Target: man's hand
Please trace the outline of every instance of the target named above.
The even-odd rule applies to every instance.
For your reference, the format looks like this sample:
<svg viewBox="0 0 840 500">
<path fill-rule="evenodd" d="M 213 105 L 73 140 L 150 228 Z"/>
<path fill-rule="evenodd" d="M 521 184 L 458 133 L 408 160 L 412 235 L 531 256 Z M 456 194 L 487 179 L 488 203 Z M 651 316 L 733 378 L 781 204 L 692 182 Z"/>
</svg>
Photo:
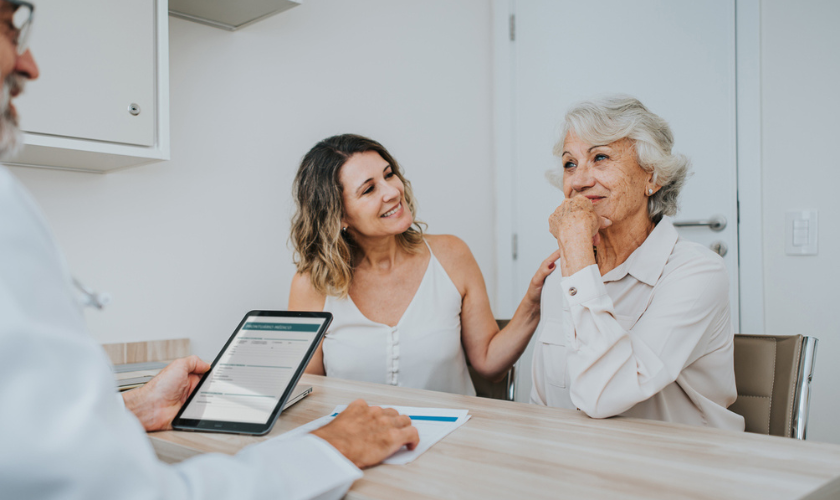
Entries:
<svg viewBox="0 0 840 500">
<path fill-rule="evenodd" d="M 195 355 L 175 360 L 142 387 L 122 393 L 127 408 L 141 421 L 147 432 L 171 429 L 171 423 L 177 413 L 197 384 L 204 373 L 210 369 L 211 365 L 203 361 Z"/>
<path fill-rule="evenodd" d="M 404 446 L 412 451 L 420 441 L 417 429 L 412 426 L 409 416 L 401 415 L 394 409 L 385 409 L 375 406 L 369 406 L 361 399 L 353 402 L 329 424 L 312 432 L 312 434 L 328 442 L 358 467 L 365 468 L 378 464 Z"/>
</svg>

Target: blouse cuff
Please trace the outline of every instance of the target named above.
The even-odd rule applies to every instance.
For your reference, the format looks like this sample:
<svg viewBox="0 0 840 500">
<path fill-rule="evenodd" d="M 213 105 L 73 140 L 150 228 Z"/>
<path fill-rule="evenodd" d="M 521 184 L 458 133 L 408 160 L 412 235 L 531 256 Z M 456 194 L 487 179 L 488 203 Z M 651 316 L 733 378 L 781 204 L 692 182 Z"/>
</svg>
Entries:
<svg viewBox="0 0 840 500">
<path fill-rule="evenodd" d="M 578 306 L 584 303 L 607 294 L 598 266 L 594 264 L 581 269 L 570 277 L 563 277 L 561 281 L 563 293 L 570 307 Z"/>
</svg>

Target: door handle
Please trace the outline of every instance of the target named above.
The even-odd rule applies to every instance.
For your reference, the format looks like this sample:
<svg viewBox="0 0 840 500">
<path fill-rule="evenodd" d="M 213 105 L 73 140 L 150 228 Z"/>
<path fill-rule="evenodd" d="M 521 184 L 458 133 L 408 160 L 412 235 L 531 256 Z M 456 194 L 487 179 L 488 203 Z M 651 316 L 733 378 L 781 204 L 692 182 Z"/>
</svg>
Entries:
<svg viewBox="0 0 840 500">
<path fill-rule="evenodd" d="M 677 221 L 673 222 L 674 227 L 696 227 L 707 226 L 712 230 L 718 232 L 724 230 L 727 224 L 726 218 L 721 215 L 716 215 L 708 220 L 699 220 Z"/>
</svg>

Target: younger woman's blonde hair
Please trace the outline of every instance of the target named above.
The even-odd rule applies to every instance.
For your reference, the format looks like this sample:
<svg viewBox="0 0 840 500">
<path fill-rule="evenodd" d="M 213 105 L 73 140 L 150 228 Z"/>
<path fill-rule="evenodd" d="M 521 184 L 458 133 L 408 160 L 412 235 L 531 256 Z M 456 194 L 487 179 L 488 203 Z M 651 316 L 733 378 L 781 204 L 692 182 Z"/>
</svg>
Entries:
<svg viewBox="0 0 840 500">
<path fill-rule="evenodd" d="M 340 169 L 353 155 L 372 151 L 378 153 L 392 168 L 392 172 L 403 182 L 405 202 L 412 215 L 414 222 L 404 233 L 397 235 L 397 242 L 405 250 L 414 254 L 423 240 L 423 223 L 416 220 L 416 206 L 410 182 L 404 177 L 397 162 L 379 142 L 352 133 L 327 138 L 315 145 L 303 158 L 294 181 L 293 194 L 296 204 L 296 210 L 292 222 L 290 238 L 294 248 L 293 260 L 300 274 L 308 273 L 314 289 L 323 294 L 345 298 L 348 294 L 354 271 L 354 264 L 360 250 L 348 232 L 341 230 L 341 220 L 344 213 L 342 187 L 339 178 Z"/>
</svg>

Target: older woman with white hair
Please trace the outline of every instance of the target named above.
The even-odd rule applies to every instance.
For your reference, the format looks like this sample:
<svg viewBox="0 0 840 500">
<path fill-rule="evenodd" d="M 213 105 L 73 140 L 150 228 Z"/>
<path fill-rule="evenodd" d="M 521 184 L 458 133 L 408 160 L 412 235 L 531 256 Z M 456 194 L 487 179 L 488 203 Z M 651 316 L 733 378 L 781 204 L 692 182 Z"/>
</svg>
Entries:
<svg viewBox="0 0 840 500">
<path fill-rule="evenodd" d="M 554 152 L 562 161 L 562 175 L 549 175 L 562 183 L 565 200 L 549 218 L 550 231 L 557 239 L 561 255 L 557 271 L 546 280 L 541 299 L 541 316 L 534 355 L 532 402 L 555 407 L 577 408 L 595 419 L 621 415 L 744 431 L 744 418 L 726 409 L 737 398 L 733 362 L 733 337 L 728 298 L 728 277 L 721 257 L 700 245 L 680 238 L 669 217 L 676 213 L 678 196 L 689 169 L 688 159 L 672 152 L 673 136 L 667 123 L 631 96 L 615 96 L 576 105 L 566 114 L 564 130 Z"/>
</svg>

